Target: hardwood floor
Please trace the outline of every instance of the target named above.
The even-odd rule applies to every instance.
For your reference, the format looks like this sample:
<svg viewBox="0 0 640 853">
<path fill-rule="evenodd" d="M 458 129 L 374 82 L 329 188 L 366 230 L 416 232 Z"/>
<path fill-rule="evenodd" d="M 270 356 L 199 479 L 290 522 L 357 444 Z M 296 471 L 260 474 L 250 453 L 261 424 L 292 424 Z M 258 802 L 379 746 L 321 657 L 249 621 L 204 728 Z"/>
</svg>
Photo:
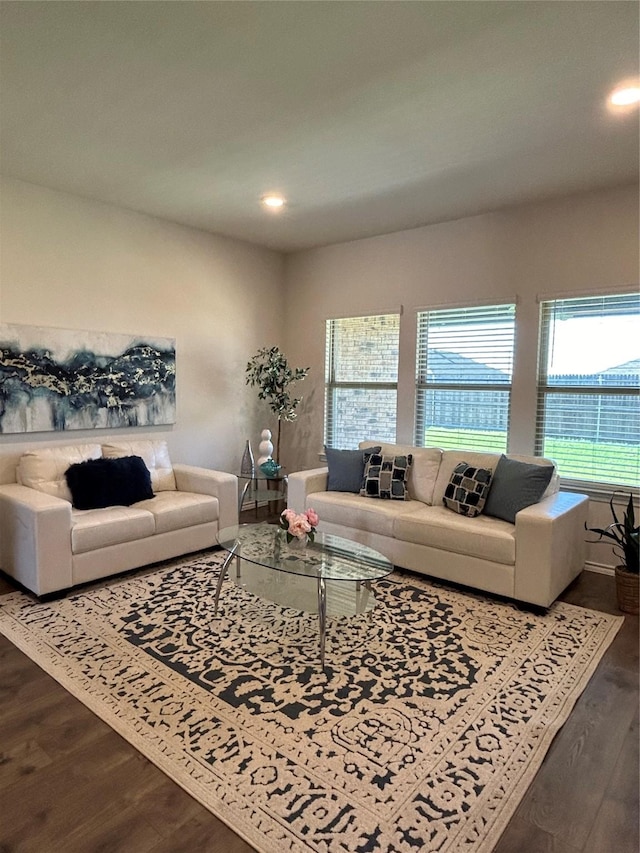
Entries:
<svg viewBox="0 0 640 853">
<path fill-rule="evenodd" d="M 626 615 L 623 625 L 567 721 L 556 737 L 539 771 L 497 846 L 494 853 L 553 851 L 557 853 L 636 853 L 639 849 L 639 769 L 638 617 Z M 585 571 L 561 598 L 574 604 L 617 614 L 614 578 Z"/>
<path fill-rule="evenodd" d="M 0 853 L 201 853 L 249 853 L 250 847 L 173 782 L 2 636 L 0 640 Z M 639 817 L 638 617 L 628 616 L 564 727 L 557 735 L 537 775 L 495 849 L 495 853 L 637 853 Z M 616 614 L 614 578 L 585 572 L 563 595 L 563 600 Z M 6 579 L 0 579 L 0 595 L 15 587 Z"/>
</svg>

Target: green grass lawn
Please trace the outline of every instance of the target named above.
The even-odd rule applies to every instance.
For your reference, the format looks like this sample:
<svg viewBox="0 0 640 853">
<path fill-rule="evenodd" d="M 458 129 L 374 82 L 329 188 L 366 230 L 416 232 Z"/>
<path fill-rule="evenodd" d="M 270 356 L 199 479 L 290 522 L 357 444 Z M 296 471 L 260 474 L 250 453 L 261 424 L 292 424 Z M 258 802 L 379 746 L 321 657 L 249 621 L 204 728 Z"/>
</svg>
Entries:
<svg viewBox="0 0 640 853">
<path fill-rule="evenodd" d="M 554 439 L 546 441 L 542 455 L 555 461 L 562 477 L 590 482 L 608 483 L 623 486 L 638 487 L 640 483 L 640 449 L 639 445 L 606 443 L 598 444 L 592 442 L 566 439 Z M 507 437 L 505 432 L 481 431 L 435 428 L 425 430 L 425 446 L 436 446 L 448 449 L 472 449 L 494 452 L 506 452 Z"/>
</svg>

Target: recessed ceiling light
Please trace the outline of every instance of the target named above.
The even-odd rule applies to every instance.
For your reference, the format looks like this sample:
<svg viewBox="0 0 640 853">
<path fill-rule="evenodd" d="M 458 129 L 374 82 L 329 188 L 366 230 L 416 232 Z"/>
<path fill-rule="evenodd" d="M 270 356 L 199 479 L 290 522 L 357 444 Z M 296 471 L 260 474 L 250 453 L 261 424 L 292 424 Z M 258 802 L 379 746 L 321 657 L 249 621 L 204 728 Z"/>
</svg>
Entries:
<svg viewBox="0 0 640 853">
<path fill-rule="evenodd" d="M 625 107 L 629 107 L 634 105 L 640 103 L 640 86 L 637 82 L 631 83 L 627 82 L 616 87 L 608 98 L 609 104 L 615 108 Z"/>
<path fill-rule="evenodd" d="M 284 206 L 286 202 L 284 197 L 275 193 L 270 193 L 262 196 L 261 201 L 262 205 L 267 208 L 274 211 L 281 210 Z"/>
</svg>

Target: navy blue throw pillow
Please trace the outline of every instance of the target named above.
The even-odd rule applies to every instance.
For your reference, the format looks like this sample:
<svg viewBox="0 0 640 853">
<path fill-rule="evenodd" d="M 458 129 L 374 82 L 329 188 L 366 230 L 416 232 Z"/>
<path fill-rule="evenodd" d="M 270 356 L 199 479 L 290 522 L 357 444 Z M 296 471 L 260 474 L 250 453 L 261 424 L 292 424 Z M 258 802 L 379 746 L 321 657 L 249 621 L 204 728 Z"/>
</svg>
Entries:
<svg viewBox="0 0 640 853">
<path fill-rule="evenodd" d="M 71 493 L 73 506 L 78 509 L 94 509 L 112 506 L 129 506 L 137 502 L 154 497 L 151 485 L 150 473 L 141 457 L 137 456 L 115 458 L 102 458 L 89 460 L 71 465 L 64 474 Z"/>
</svg>

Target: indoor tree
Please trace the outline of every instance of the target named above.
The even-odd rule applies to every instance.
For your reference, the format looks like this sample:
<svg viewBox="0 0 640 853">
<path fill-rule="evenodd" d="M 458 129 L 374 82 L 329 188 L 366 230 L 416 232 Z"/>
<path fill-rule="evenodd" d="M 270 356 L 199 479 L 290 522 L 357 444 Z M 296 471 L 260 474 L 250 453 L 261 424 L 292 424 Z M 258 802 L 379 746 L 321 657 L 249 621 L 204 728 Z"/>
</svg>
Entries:
<svg viewBox="0 0 640 853">
<path fill-rule="evenodd" d="M 297 418 L 296 410 L 302 398 L 293 397 L 290 388 L 293 383 L 304 379 L 311 368 L 290 368 L 287 359 L 278 347 L 262 347 L 248 362 L 246 368 L 247 379 L 246 384 L 259 389 L 258 398 L 262 400 L 266 400 L 272 412 L 276 415 L 278 422 L 276 449 L 276 461 L 280 460 L 280 449 L 281 425 L 282 421 L 293 421 Z"/>
</svg>

